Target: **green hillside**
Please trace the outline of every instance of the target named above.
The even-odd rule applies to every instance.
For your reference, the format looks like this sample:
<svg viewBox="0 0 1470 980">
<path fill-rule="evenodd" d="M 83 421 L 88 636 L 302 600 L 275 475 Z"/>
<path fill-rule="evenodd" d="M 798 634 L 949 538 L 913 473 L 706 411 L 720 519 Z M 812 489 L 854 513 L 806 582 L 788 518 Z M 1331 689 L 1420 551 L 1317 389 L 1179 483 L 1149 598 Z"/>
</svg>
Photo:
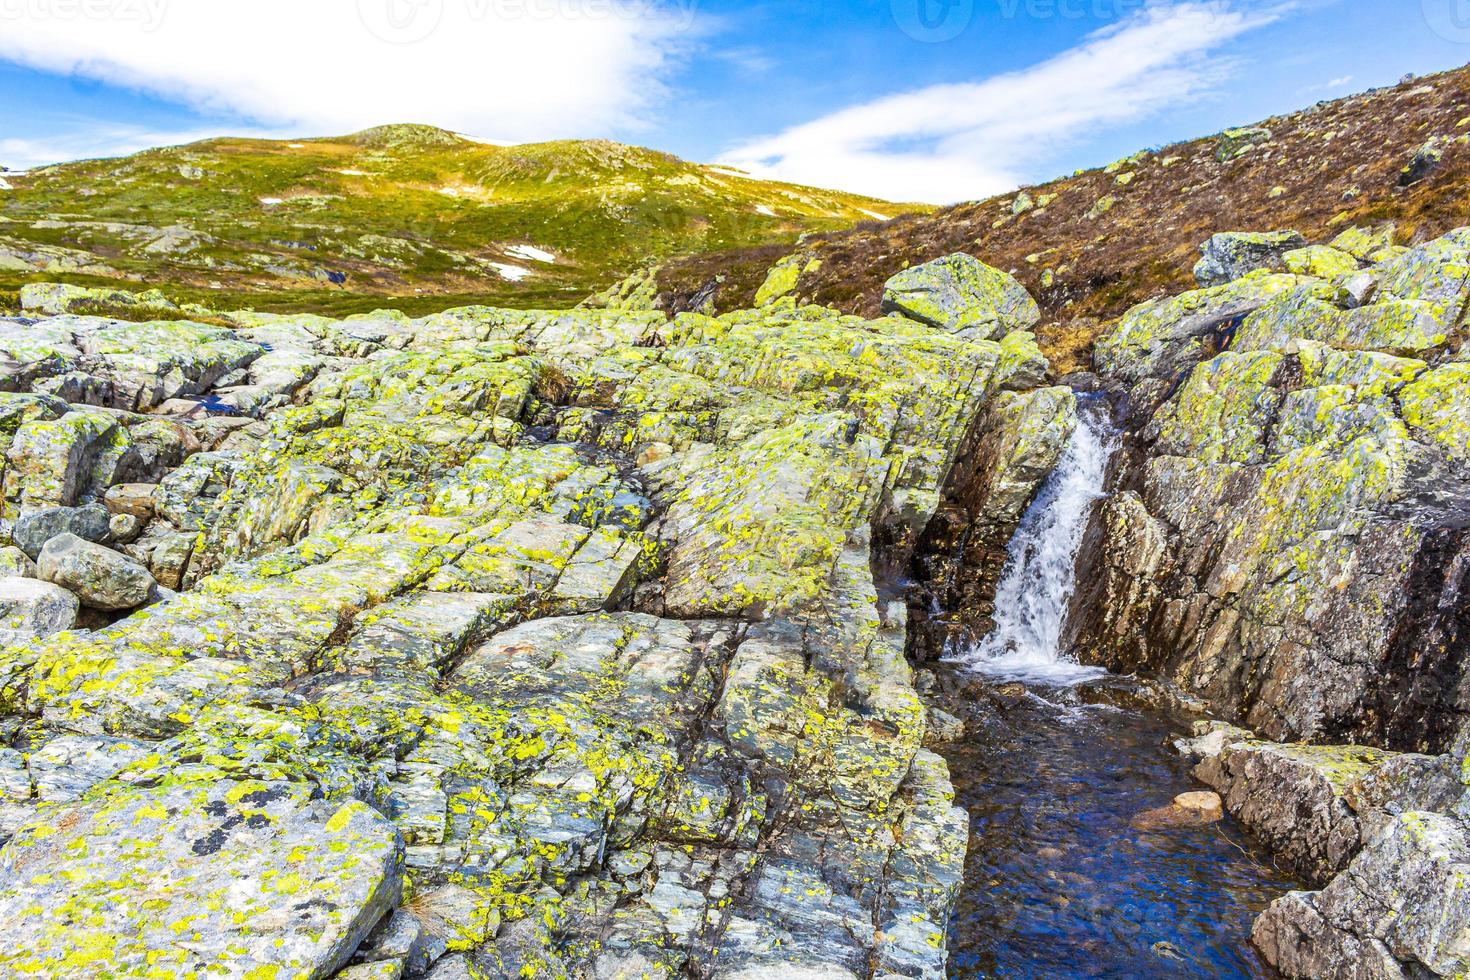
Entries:
<svg viewBox="0 0 1470 980">
<path fill-rule="evenodd" d="M 411 312 L 462 300 L 523 307 L 567 305 L 655 260 L 718 250 L 792 244 L 802 233 L 830 231 L 924 207 L 896 205 L 860 196 L 755 180 L 730 170 L 688 163 L 666 154 L 604 141 L 568 141 L 507 147 L 476 142 L 433 127 L 397 125 L 343 137 L 287 142 L 247 139 L 219 139 L 116 159 L 87 161 L 0 175 L 0 292 L 40 280 L 98 285 L 131 282 L 160 287 L 176 297 L 219 307 L 304 308 L 349 312 L 374 308 L 390 297 Z"/>
</svg>

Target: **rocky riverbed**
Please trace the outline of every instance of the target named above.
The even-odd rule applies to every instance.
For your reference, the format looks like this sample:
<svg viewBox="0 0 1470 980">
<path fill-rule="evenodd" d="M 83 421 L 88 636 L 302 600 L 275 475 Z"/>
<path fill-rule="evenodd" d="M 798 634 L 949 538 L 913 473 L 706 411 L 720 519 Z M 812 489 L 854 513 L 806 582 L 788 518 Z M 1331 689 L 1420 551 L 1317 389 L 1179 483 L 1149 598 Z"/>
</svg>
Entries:
<svg viewBox="0 0 1470 980">
<path fill-rule="evenodd" d="M 0 962 L 10 975 L 316 977 L 646 977 L 941 978 L 970 834 L 938 745 L 954 725 L 916 690 L 913 661 L 985 634 L 1005 546 L 1077 428 L 1077 397 L 1051 375 L 1032 333 L 1041 313 L 1014 278 L 958 255 L 895 277 L 876 320 L 795 304 L 779 264 L 755 308 L 718 317 L 622 309 L 533 312 L 474 307 L 413 319 L 391 311 L 349 318 L 241 313 L 142 324 L 67 313 L 96 295 L 74 287 L 28 286 L 25 316 L 0 321 L 0 439 L 4 444 L 0 684 Z M 1242 824 L 1322 892 L 1282 897 L 1254 925 L 1262 955 L 1291 976 L 1415 976 L 1470 967 L 1461 730 L 1470 348 L 1461 325 L 1470 273 L 1469 232 L 1405 251 L 1362 229 L 1321 247 L 1212 240 L 1204 290 L 1134 309 L 1098 348 L 1099 378 L 1071 379 L 1124 403 L 1127 435 L 1083 549 L 1071 644 L 1113 670 L 1150 672 L 1243 728 L 1214 727 L 1184 746 Z"/>
</svg>

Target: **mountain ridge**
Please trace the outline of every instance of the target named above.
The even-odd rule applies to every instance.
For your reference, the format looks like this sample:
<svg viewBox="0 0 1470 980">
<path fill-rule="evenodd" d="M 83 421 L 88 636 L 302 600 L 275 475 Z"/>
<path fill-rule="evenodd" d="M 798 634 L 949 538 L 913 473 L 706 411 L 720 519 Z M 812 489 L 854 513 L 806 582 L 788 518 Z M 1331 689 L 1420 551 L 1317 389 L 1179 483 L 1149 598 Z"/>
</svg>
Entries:
<svg viewBox="0 0 1470 980">
<path fill-rule="evenodd" d="M 667 153 L 605 140 L 565 140 L 505 147 L 420 124 L 389 124 L 342 136 L 287 141 L 224 137 L 109 159 L 78 161 L 8 175 L 0 197 L 0 291 L 43 279 L 95 286 L 138 281 L 168 290 L 174 298 L 222 308 L 370 310 L 388 302 L 414 310 L 464 302 L 511 306 L 568 305 L 652 261 L 712 250 L 793 245 L 800 236 L 923 205 L 897 205 L 857 195 L 758 180 L 725 168 L 686 162 Z"/>
</svg>

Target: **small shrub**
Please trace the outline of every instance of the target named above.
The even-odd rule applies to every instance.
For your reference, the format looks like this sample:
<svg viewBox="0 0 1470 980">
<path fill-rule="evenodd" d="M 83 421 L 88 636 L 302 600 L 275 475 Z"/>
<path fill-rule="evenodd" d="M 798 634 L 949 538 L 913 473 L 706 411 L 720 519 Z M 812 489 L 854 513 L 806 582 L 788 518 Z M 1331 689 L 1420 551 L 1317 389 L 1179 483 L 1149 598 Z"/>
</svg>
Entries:
<svg viewBox="0 0 1470 980">
<path fill-rule="evenodd" d="M 101 317 L 132 322 L 187 320 L 191 322 L 224 327 L 233 327 L 231 321 L 215 316 L 188 314 L 176 308 L 158 305 L 113 303 L 101 300 L 79 300 L 68 305 L 69 312 L 76 315 Z"/>
</svg>

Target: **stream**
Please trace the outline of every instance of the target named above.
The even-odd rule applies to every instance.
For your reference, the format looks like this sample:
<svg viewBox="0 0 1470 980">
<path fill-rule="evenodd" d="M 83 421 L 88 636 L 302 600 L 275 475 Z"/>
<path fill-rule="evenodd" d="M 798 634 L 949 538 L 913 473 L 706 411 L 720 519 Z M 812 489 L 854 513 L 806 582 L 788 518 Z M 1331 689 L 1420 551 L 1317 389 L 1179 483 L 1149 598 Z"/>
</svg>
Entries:
<svg viewBox="0 0 1470 980">
<path fill-rule="evenodd" d="M 1298 884 L 1279 870 L 1233 819 L 1159 830 L 1134 826 L 1141 813 L 1168 806 L 1175 796 L 1204 788 L 1190 778 L 1189 765 L 1169 745 L 1194 719 L 1168 715 L 1137 681 L 1083 665 L 1058 647 L 1075 580 L 1077 553 L 1091 508 L 1103 495 L 1104 475 L 1116 440 L 1101 405 L 1084 404 L 1081 422 L 1062 459 L 1018 528 L 996 599 L 996 627 L 988 637 L 944 665 L 940 687 L 965 691 L 966 739 L 940 749 L 949 762 L 959 804 L 971 814 L 971 842 L 962 894 L 950 929 L 951 977 L 1101 978 L 1249 978 L 1274 976 L 1250 944 L 1250 924 L 1259 910 Z"/>
</svg>

